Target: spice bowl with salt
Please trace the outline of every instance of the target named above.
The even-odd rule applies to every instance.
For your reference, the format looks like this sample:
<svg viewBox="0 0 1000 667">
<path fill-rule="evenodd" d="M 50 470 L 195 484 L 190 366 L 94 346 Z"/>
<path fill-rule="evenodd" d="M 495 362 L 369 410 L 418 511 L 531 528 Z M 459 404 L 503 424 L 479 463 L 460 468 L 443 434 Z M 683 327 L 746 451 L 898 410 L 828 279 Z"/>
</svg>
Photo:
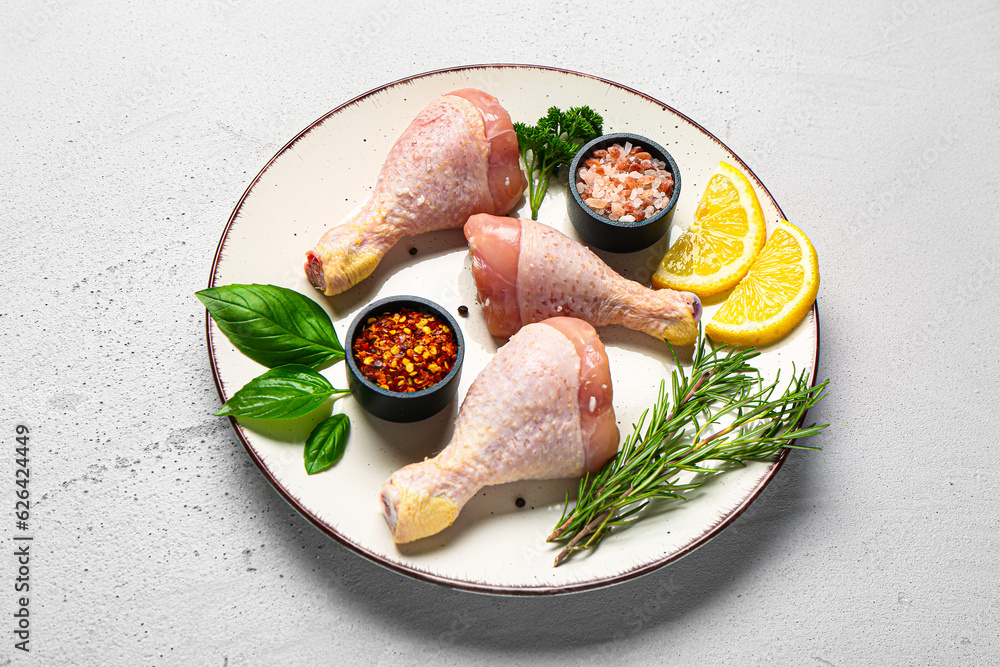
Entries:
<svg viewBox="0 0 1000 667">
<path fill-rule="evenodd" d="M 569 173 L 569 194 L 567 204 L 570 222 L 583 240 L 599 249 L 620 253 L 634 252 L 655 244 L 668 230 L 681 189 L 681 177 L 675 160 L 663 147 L 646 137 L 630 133 L 617 133 L 598 137 L 582 147 L 571 162 Z"/>
<path fill-rule="evenodd" d="M 379 300 L 363 308 L 351 323 L 345 340 L 348 385 L 355 400 L 372 415 L 391 422 L 415 422 L 431 417 L 447 406 L 457 393 L 464 354 L 464 340 L 457 321 L 448 311 L 431 301 L 417 296 L 395 296 Z"/>
</svg>

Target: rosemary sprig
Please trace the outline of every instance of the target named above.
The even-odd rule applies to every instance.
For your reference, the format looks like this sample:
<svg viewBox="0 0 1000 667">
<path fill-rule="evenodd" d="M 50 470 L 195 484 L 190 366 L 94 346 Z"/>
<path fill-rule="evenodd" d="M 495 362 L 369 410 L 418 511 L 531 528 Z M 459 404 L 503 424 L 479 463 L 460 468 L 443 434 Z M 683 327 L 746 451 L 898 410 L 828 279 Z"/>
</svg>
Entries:
<svg viewBox="0 0 1000 667">
<path fill-rule="evenodd" d="M 575 551 L 593 548 L 617 526 L 625 526 L 641 519 L 640 511 L 652 500 L 659 498 L 685 500 L 685 495 L 727 468 L 706 467 L 708 461 L 740 466 L 749 461 L 769 460 L 782 448 L 817 449 L 796 444 L 795 440 L 820 433 L 829 424 L 801 427 L 806 412 L 824 397 L 828 380 L 810 388 L 806 371 L 796 375 L 776 398 L 781 375 L 765 387 L 756 369 L 748 363 L 760 354 L 752 348 L 717 347 L 702 336 L 696 346 L 690 371 L 686 374 L 671 346 L 677 369 L 672 373 L 670 395 L 662 381 L 654 408 L 645 411 L 617 453 L 598 473 L 581 478 L 575 505 L 568 498 L 558 525 L 547 541 L 565 543 L 564 549 L 555 557 L 556 567 Z M 679 480 L 681 473 L 696 473 L 693 479 L 682 484 Z"/>
</svg>

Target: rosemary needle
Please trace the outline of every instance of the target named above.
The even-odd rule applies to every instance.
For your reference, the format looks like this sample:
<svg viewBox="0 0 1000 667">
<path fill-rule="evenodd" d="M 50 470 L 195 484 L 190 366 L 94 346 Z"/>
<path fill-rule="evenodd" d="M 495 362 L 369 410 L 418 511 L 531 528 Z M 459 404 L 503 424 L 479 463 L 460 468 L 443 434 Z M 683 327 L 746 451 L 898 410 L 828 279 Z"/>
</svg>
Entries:
<svg viewBox="0 0 1000 667">
<path fill-rule="evenodd" d="M 819 433 L 829 424 L 801 426 L 807 411 L 822 399 L 829 380 L 810 387 L 806 371 L 794 376 L 777 397 L 780 375 L 766 386 L 749 361 L 759 355 L 755 349 L 713 345 L 702 334 L 696 345 L 691 367 L 686 374 L 673 348 L 669 347 L 678 368 L 672 373 L 670 391 L 662 381 L 655 405 L 641 415 L 632 433 L 621 446 L 617 454 L 598 473 L 581 478 L 575 504 L 567 498 L 560 521 L 547 541 L 566 543 L 553 563 L 556 567 L 575 551 L 593 548 L 616 527 L 628 525 L 642 518 L 640 511 L 656 498 L 684 500 L 685 494 L 727 468 L 706 467 L 711 462 L 741 466 L 748 461 L 771 460 L 781 448 L 816 449 L 796 444 L 796 440 Z M 679 482 L 681 473 L 696 473 L 689 482 Z"/>
</svg>

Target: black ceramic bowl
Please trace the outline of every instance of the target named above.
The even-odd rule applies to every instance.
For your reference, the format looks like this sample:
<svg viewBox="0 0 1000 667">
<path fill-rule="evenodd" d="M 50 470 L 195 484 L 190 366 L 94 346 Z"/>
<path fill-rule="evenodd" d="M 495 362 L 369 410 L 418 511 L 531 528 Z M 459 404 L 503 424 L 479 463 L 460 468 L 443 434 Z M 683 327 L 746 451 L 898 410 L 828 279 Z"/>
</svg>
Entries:
<svg viewBox="0 0 1000 667">
<path fill-rule="evenodd" d="M 657 242 L 668 230 L 681 189 L 681 177 L 676 162 L 664 148 L 646 137 L 629 133 L 617 133 L 598 137 L 582 147 L 572 161 L 569 171 L 569 187 L 570 195 L 567 199 L 569 217 L 577 233 L 588 243 L 603 250 L 620 253 L 634 252 L 650 246 Z M 581 163 L 590 157 L 595 150 L 607 148 L 616 143 L 623 145 L 627 142 L 641 146 L 655 158 L 665 162 L 674 179 L 674 187 L 671 199 L 664 208 L 651 217 L 639 222 L 627 222 L 615 221 L 598 214 L 585 204 L 576 187 L 577 175 Z"/>
<path fill-rule="evenodd" d="M 352 322 L 347 334 L 346 356 L 348 384 L 354 398 L 371 414 L 385 420 L 395 422 L 415 422 L 432 416 L 448 405 L 457 392 L 464 354 L 464 341 L 458 323 L 449 312 L 429 300 L 414 296 L 395 296 L 379 300 L 369 305 L 360 312 Z M 355 341 L 362 333 L 367 320 L 387 312 L 398 311 L 403 306 L 418 312 L 433 315 L 448 325 L 452 330 L 457 347 L 455 363 L 449 373 L 435 385 L 415 392 L 405 393 L 383 389 L 369 379 L 361 372 L 353 351 Z"/>
</svg>

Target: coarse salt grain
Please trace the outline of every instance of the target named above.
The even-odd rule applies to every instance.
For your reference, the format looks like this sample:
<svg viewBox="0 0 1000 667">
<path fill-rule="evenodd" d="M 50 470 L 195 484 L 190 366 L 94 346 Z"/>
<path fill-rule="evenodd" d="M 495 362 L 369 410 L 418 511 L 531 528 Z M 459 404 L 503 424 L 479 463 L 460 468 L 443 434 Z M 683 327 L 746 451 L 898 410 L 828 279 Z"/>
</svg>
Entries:
<svg viewBox="0 0 1000 667">
<path fill-rule="evenodd" d="M 586 205 L 593 211 L 614 221 L 633 222 L 642 221 L 654 215 L 665 207 L 672 197 L 674 185 L 673 175 L 665 169 L 667 163 L 653 157 L 640 146 L 626 142 L 625 146 L 615 144 L 608 148 L 596 150 L 578 171 L 576 184 L 577 190 Z"/>
</svg>

